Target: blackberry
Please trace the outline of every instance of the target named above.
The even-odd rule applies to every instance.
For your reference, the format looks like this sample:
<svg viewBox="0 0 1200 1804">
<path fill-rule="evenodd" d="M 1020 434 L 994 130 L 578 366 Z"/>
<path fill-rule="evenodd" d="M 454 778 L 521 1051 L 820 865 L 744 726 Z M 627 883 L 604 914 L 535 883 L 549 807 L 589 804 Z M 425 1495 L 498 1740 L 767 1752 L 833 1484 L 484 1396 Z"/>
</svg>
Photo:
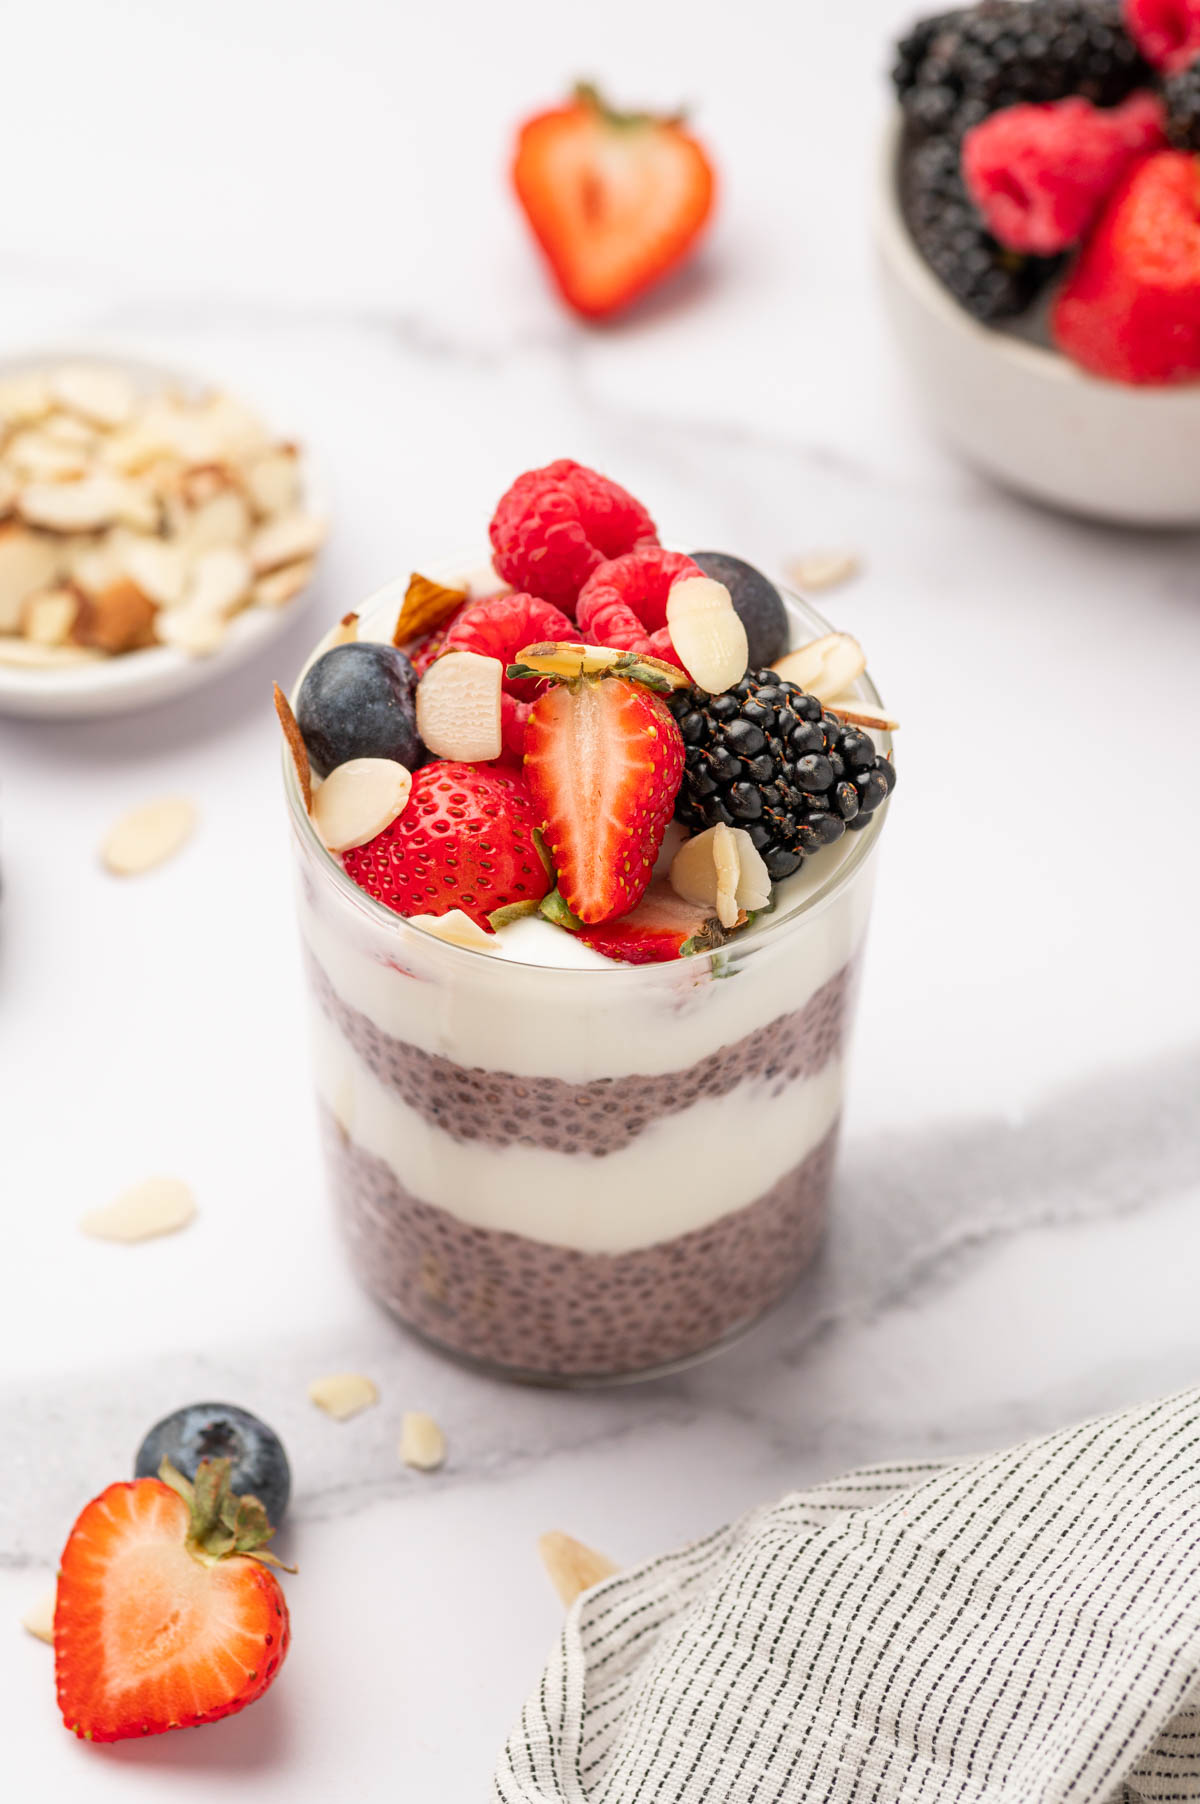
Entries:
<svg viewBox="0 0 1200 1804">
<path fill-rule="evenodd" d="M 915 243 L 932 270 L 966 310 L 982 322 L 996 322 L 1025 312 L 1059 267 L 1059 260 L 1028 257 L 1005 249 L 989 234 L 966 189 L 962 175 L 957 141 L 947 136 L 917 144 L 907 152 L 902 166 L 901 201 Z"/>
<path fill-rule="evenodd" d="M 1181 71 L 1166 78 L 1163 87 L 1166 115 L 1166 131 L 1169 143 L 1179 150 L 1200 151 L 1200 58 Z"/>
<path fill-rule="evenodd" d="M 1048 102 L 1078 94 L 1100 105 L 1113 105 L 1154 78 L 1122 22 L 1121 0 L 982 0 L 981 4 L 961 12 L 938 15 L 918 22 L 900 42 L 892 77 L 909 127 L 919 136 L 962 133 L 995 110 L 1022 102 Z"/>
<path fill-rule="evenodd" d="M 685 744 L 685 769 L 674 813 L 685 824 L 697 832 L 722 822 L 747 831 L 774 882 L 797 872 L 805 856 L 835 842 L 847 830 L 861 830 L 895 785 L 894 769 L 866 732 L 843 723 L 815 698 L 767 668 L 750 669 L 734 689 L 715 695 L 696 689 L 679 690 L 667 699 Z"/>
</svg>

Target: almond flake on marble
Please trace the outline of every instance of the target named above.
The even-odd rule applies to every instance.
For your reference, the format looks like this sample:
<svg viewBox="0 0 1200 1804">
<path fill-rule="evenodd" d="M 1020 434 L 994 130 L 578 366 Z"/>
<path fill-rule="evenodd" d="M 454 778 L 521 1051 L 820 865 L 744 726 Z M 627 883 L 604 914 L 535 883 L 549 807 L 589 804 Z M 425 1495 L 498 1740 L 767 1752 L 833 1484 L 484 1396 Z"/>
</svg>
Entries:
<svg viewBox="0 0 1200 1804">
<path fill-rule="evenodd" d="M 340 853 L 370 842 L 402 813 L 409 800 L 413 777 L 406 767 L 393 759 L 364 757 L 347 761 L 334 769 L 315 791 L 312 815 L 317 829 L 330 852 Z"/>
<path fill-rule="evenodd" d="M 438 1423 L 430 1415 L 416 1411 L 408 1411 L 403 1414 L 399 1449 L 400 1457 L 405 1465 L 420 1471 L 433 1471 L 441 1467 L 446 1457 L 446 1443 L 444 1434 Z"/>
<path fill-rule="evenodd" d="M 258 579 L 252 589 L 252 599 L 255 605 L 273 608 L 285 606 L 299 595 L 311 582 L 315 568 L 314 560 L 308 559 L 280 568 Z M 340 638 L 335 643 L 350 642 L 345 638 Z M 351 631 L 350 639 L 356 638 L 356 631 Z"/>
<path fill-rule="evenodd" d="M 305 808 L 311 816 L 313 806 L 313 791 L 310 760 L 307 749 L 289 700 L 276 683 L 273 687 L 274 705 L 292 760 Z"/>
<path fill-rule="evenodd" d="M 420 914 L 408 916 L 410 924 L 443 941 L 470 949 L 492 953 L 497 950 L 496 936 L 488 933 L 462 910 L 452 909 L 442 915 Z"/>
<path fill-rule="evenodd" d="M 834 588 L 847 582 L 859 573 L 862 564 L 856 553 L 846 549 L 813 550 L 789 561 L 785 568 L 787 576 L 799 591 L 817 592 Z"/>
<path fill-rule="evenodd" d="M 54 1618 L 56 1605 L 56 1590 L 51 1590 L 41 1596 L 25 1611 L 21 1618 L 21 1624 L 28 1634 L 47 1644 L 53 1645 Z"/>
<path fill-rule="evenodd" d="M 18 511 L 29 524 L 51 531 L 67 533 L 91 531 L 111 524 L 121 517 L 128 498 L 125 480 L 100 472 L 72 482 L 32 483 L 23 489 L 18 500 Z"/>
<path fill-rule="evenodd" d="M 378 1402 L 379 1395 L 377 1387 L 369 1377 L 354 1373 L 339 1373 L 315 1379 L 308 1386 L 308 1396 L 315 1405 L 336 1421 L 345 1421 Z"/>
<path fill-rule="evenodd" d="M 787 653 L 772 664 L 771 668 L 786 680 L 794 683 L 823 702 L 846 691 L 862 674 L 866 667 L 866 658 L 860 643 L 850 634 L 835 632 L 823 636 Z"/>
<path fill-rule="evenodd" d="M 294 447 L 284 446 L 275 449 L 246 466 L 243 472 L 243 480 L 252 505 L 260 518 L 285 515 L 296 509 L 301 497 L 301 482 L 298 456 Z"/>
<path fill-rule="evenodd" d="M 195 806 L 186 798 L 166 797 L 143 805 L 123 815 L 110 830 L 101 847 L 101 860 L 110 872 L 122 876 L 140 874 L 157 866 L 176 854 L 193 832 L 196 820 Z"/>
<path fill-rule="evenodd" d="M 71 645 L 55 646 L 44 645 L 22 638 L 0 635 L 0 665 L 32 669 L 59 669 L 101 661 L 104 654 L 94 648 Z"/>
<path fill-rule="evenodd" d="M 30 599 L 26 606 L 23 621 L 24 637 L 37 644 L 54 647 L 68 643 L 79 611 L 79 595 L 71 588 L 58 588 L 43 591 Z"/>
<path fill-rule="evenodd" d="M 250 555 L 256 576 L 262 576 L 277 568 L 315 556 L 325 537 L 325 525 L 320 519 L 298 512 L 294 512 L 269 522 L 255 533 L 250 543 Z"/>
<path fill-rule="evenodd" d="M 157 618 L 155 626 L 158 642 L 193 657 L 211 656 L 225 643 L 229 632 L 229 621 L 219 613 L 206 609 L 188 606 L 166 610 Z"/>
<path fill-rule="evenodd" d="M 190 1187 L 180 1180 L 166 1177 L 153 1177 L 129 1188 L 111 1202 L 84 1215 L 80 1222 L 81 1230 L 91 1237 L 124 1243 L 133 1243 L 177 1232 L 190 1223 L 197 1211 Z"/>
<path fill-rule="evenodd" d="M 106 366 L 78 364 L 63 366 L 51 372 L 49 382 L 51 393 L 58 404 L 98 426 L 110 430 L 125 424 L 134 411 L 137 399 L 133 384 L 123 372 Z"/>
<path fill-rule="evenodd" d="M 549 1531 L 539 1538 L 538 1549 L 546 1570 L 564 1607 L 570 1608 L 580 1594 L 619 1571 L 619 1567 L 608 1557 L 560 1531 Z"/>
<path fill-rule="evenodd" d="M 421 677 L 416 694 L 416 724 L 421 740 L 436 757 L 464 761 L 488 761 L 498 757 L 502 749 L 502 686 L 504 669 L 499 659 L 469 651 L 450 651 L 437 658 Z"/>
</svg>

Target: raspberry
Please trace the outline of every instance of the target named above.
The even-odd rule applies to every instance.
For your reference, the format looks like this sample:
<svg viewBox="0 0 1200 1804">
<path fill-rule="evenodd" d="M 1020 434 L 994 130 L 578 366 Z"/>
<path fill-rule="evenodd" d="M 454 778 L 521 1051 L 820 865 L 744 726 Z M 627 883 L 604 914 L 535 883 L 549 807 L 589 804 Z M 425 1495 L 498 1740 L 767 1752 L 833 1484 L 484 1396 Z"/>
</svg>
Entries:
<svg viewBox="0 0 1200 1804">
<path fill-rule="evenodd" d="M 517 593 L 490 598 L 476 604 L 456 617 L 445 637 L 443 649 L 473 652 L 498 659 L 506 666 L 515 660 L 516 654 L 525 647 L 537 642 L 572 640 L 577 632 L 574 623 L 554 605 L 530 594 Z M 525 700 L 533 699 L 541 685 L 534 679 L 515 681 L 505 676 L 502 687 L 509 695 Z"/>
<path fill-rule="evenodd" d="M 597 566 L 579 594 L 576 619 L 588 642 L 660 657 L 681 667 L 666 627 L 666 604 L 671 587 L 683 577 L 703 575 L 699 566 L 688 556 L 655 546 L 633 551 Z"/>
<path fill-rule="evenodd" d="M 626 491 L 599 473 L 564 458 L 519 476 L 498 504 L 489 529 L 496 570 L 516 588 L 525 590 L 570 609 L 582 586 L 597 565 L 643 544 L 657 544 L 657 530 L 645 508 Z"/>
<path fill-rule="evenodd" d="M 998 112 L 965 134 L 962 163 L 967 188 L 993 236 L 1008 249 L 1048 257 L 1081 240 L 1129 165 L 1138 155 L 1160 148 L 1164 141 L 1162 101 L 1150 92 L 1138 92 L 1116 108 L 1103 110 L 1076 96 L 1043 105 L 1018 105 Z"/>
<path fill-rule="evenodd" d="M 1127 28 L 1142 54 L 1151 64 L 1169 74 L 1178 72 L 1187 67 L 1200 52 L 1200 0 L 1124 0 L 1124 15 Z"/>
</svg>

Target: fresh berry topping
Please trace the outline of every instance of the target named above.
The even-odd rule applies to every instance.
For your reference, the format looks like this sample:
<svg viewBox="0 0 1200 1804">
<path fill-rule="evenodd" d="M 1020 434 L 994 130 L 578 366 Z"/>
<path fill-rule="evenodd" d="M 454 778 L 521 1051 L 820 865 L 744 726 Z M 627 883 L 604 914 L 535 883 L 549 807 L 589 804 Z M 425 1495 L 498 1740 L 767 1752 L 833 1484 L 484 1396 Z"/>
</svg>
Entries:
<svg viewBox="0 0 1200 1804">
<path fill-rule="evenodd" d="M 552 883 L 533 836 L 539 819 L 524 779 L 508 768 L 457 762 L 433 762 L 416 772 L 405 812 L 368 844 L 345 853 L 344 866 L 351 878 L 370 895 L 400 915 L 441 915 L 458 908 L 488 932 L 492 912 L 517 902 L 539 902 Z"/>
<path fill-rule="evenodd" d="M 219 1403 L 201 1403 L 183 1407 L 159 1421 L 147 1434 L 138 1451 L 135 1464 L 135 1478 L 157 1477 L 164 1458 L 186 1478 L 193 1481 L 201 1461 L 208 1459 L 230 1459 L 229 1485 L 235 1494 L 257 1496 L 274 1528 L 281 1526 L 290 1498 L 291 1476 L 287 1456 L 277 1434 L 259 1418 L 237 1406 Z"/>
<path fill-rule="evenodd" d="M 634 909 L 622 918 L 588 926 L 570 913 L 558 891 L 547 897 L 542 909 L 547 918 L 572 930 L 587 945 L 611 959 L 633 965 L 665 962 L 715 948 L 724 943 L 725 933 L 710 907 L 687 900 L 675 893 L 665 879 L 654 879 Z"/>
<path fill-rule="evenodd" d="M 691 554 L 692 561 L 707 575 L 724 585 L 746 630 L 749 665 L 756 667 L 771 663 L 787 649 L 788 621 L 783 601 L 773 584 L 752 565 L 730 554 L 719 552 L 699 551 Z"/>
<path fill-rule="evenodd" d="M 238 1712 L 269 1689 L 285 1657 L 291 1633 L 282 1587 L 263 1563 L 263 1549 L 272 1532 L 262 1505 L 231 1494 L 227 1459 L 201 1464 L 194 1485 L 164 1466 L 163 1477 L 113 1484 L 86 1506 L 72 1529 L 60 1562 L 54 1632 L 58 1700 L 65 1725 L 84 1740 L 111 1742 L 211 1722 Z"/>
<path fill-rule="evenodd" d="M 589 925 L 608 921 L 633 909 L 647 888 L 666 825 L 671 818 L 683 766 L 684 749 L 677 726 L 663 701 L 644 687 L 619 678 L 605 676 L 556 685 L 534 702 L 526 728 L 525 773 L 563 897 L 572 913 Z"/>
<path fill-rule="evenodd" d="M 621 310 L 660 281 L 688 255 L 710 214 L 714 189 L 713 171 L 703 148 L 682 126 L 679 118 L 613 112 L 589 86 L 578 87 L 571 104 L 534 116 L 520 130 L 513 174 L 517 195 L 565 301 L 583 316 L 601 318 Z"/>
<path fill-rule="evenodd" d="M 1012 250 L 1049 257 L 1080 240 L 1097 217 L 1113 188 L 1135 158 L 1163 146 L 1163 102 L 1150 92 L 1138 92 L 1116 108 L 1099 109 L 1078 96 L 1043 105 L 1021 105 L 1000 111 L 967 133 L 963 145 L 963 172 L 968 190 L 995 239 Z"/>
<path fill-rule="evenodd" d="M 1149 71 L 1122 22 L 1120 0 L 983 0 L 979 6 L 922 20 L 901 42 L 893 76 L 909 128 L 919 136 L 959 136 L 994 111 L 1023 102 L 1045 103 L 1075 94 L 1101 105 L 1114 105 L 1149 80 Z"/>
<path fill-rule="evenodd" d="M 1171 74 L 1185 70 L 1200 53 L 1200 0 L 1124 0 L 1125 24 L 1143 56 L 1157 68 Z"/>
<path fill-rule="evenodd" d="M 441 624 L 415 640 L 407 649 L 408 656 L 418 677 L 422 676 L 444 649 L 448 634 L 454 624 L 467 612 L 480 603 L 467 601 L 462 604 Z"/>
<path fill-rule="evenodd" d="M 1171 145 L 1181 150 L 1200 151 L 1200 57 L 1192 65 L 1166 79 L 1163 90 L 1166 113 L 1166 135 Z"/>
<path fill-rule="evenodd" d="M 667 600 L 673 585 L 684 577 L 703 574 L 687 555 L 648 545 L 597 566 L 577 597 L 577 621 L 589 643 L 656 656 L 680 666 L 666 623 Z"/>
<path fill-rule="evenodd" d="M 1165 150 L 1134 167 L 1118 187 L 1056 299 L 1051 322 L 1054 340 L 1062 351 L 1094 374 L 1131 383 L 1172 383 L 1200 378 L 1200 168 L 1194 155 Z"/>
<path fill-rule="evenodd" d="M 697 690 L 672 694 L 668 704 L 678 723 L 685 747 L 685 767 L 676 807 L 677 817 L 697 832 L 721 822 L 746 830 L 772 881 L 780 881 L 799 869 L 805 856 L 835 842 L 847 829 L 860 830 L 894 786 L 894 770 L 867 734 L 845 724 L 814 698 L 766 668 L 750 670 L 730 692 L 711 696 Z"/>
<path fill-rule="evenodd" d="M 499 502 L 489 527 L 496 571 L 516 589 L 527 591 L 572 611 L 582 585 L 597 566 L 642 544 L 657 544 L 657 530 L 649 514 L 633 496 L 601 474 L 565 458 L 519 476 Z"/>
<path fill-rule="evenodd" d="M 308 670 L 300 686 L 296 716 L 314 771 L 321 776 L 348 760 L 367 757 L 390 758 L 411 768 L 420 762 L 421 749 L 417 731 L 415 709 L 416 672 L 404 652 L 389 645 L 365 640 L 337 646 L 323 654 Z"/>
<path fill-rule="evenodd" d="M 1054 274 L 1057 264 L 1005 251 L 989 233 L 965 188 L 957 139 L 947 136 L 921 143 L 903 160 L 900 192 L 913 241 L 936 276 L 968 312 L 983 322 L 994 322 L 1023 313 Z"/>
<path fill-rule="evenodd" d="M 521 648 L 535 641 L 570 639 L 575 631 L 572 621 L 556 605 L 526 593 L 514 593 L 481 601 L 454 623 L 446 637 L 445 648 L 472 652 L 498 659 L 505 668 L 513 662 Z M 536 680 L 518 681 L 505 676 L 504 691 L 522 700 L 532 700 L 540 688 Z"/>
</svg>

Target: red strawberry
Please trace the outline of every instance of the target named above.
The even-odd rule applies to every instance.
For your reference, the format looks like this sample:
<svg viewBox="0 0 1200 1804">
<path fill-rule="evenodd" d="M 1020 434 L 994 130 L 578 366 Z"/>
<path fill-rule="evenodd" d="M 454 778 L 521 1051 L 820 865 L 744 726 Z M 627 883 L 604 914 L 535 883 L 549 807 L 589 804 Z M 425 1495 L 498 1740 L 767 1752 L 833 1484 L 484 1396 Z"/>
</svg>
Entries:
<svg viewBox="0 0 1200 1804">
<path fill-rule="evenodd" d="M 496 570 L 510 584 L 571 610 L 582 585 L 596 566 L 639 545 L 658 543 L 654 522 L 638 500 L 610 479 L 569 459 L 558 459 L 543 467 L 522 473 L 501 497 L 489 526 Z"/>
<path fill-rule="evenodd" d="M 526 728 L 525 774 L 565 901 L 572 912 L 588 925 L 610 920 L 632 909 L 646 890 L 683 774 L 684 748 L 679 729 L 667 707 L 655 694 L 635 683 L 608 676 L 560 683 L 542 694 L 533 705 Z"/>
<path fill-rule="evenodd" d="M 1155 66 L 1169 73 L 1175 73 L 1187 67 L 1200 52 L 1200 0 L 1123 0 L 1126 27 L 1147 60 Z"/>
<path fill-rule="evenodd" d="M 512 664 L 521 649 L 536 642 L 573 640 L 577 634 L 571 619 L 553 604 L 527 593 L 513 593 L 479 602 L 466 613 L 458 616 L 445 637 L 445 649 L 465 650 L 499 659 L 504 666 Z M 503 680 L 503 691 L 521 700 L 531 700 L 542 686 L 533 679 L 517 680 L 506 676 Z"/>
<path fill-rule="evenodd" d="M 665 878 L 654 879 L 634 909 L 621 919 L 588 926 L 571 917 L 560 895 L 556 892 L 546 899 L 542 909 L 547 918 L 572 929 L 583 942 L 611 959 L 632 964 L 666 962 L 720 946 L 728 935 L 706 907 L 685 900 L 677 895 Z"/>
<path fill-rule="evenodd" d="M 1097 375 L 1131 383 L 1156 385 L 1200 378 L 1200 160 L 1185 152 L 1163 151 L 1134 167 L 1120 184 L 1056 299 L 1051 321 L 1054 340 L 1063 352 Z"/>
<path fill-rule="evenodd" d="M 459 908 L 488 932 L 491 913 L 518 902 L 537 903 L 551 886 L 551 879 L 533 837 L 539 820 L 525 782 L 520 773 L 493 765 L 436 760 L 415 772 L 409 800 L 401 814 L 373 840 L 342 855 L 347 873 L 369 894 L 400 915 L 440 915 Z"/>
<path fill-rule="evenodd" d="M 588 642 L 659 657 L 682 668 L 666 625 L 666 606 L 671 587 L 682 578 L 704 574 L 698 565 L 686 555 L 656 546 L 644 547 L 597 566 L 580 591 L 576 616 Z"/>
<path fill-rule="evenodd" d="M 621 310 L 661 280 L 689 254 L 708 219 L 714 195 L 714 173 L 705 151 L 676 118 L 612 112 L 590 86 L 579 86 L 570 104 L 533 116 L 521 129 L 512 173 L 517 195 L 565 301 L 584 317 L 602 318 Z"/>
<path fill-rule="evenodd" d="M 64 1723 L 83 1739 L 108 1742 L 211 1722 L 239 1711 L 267 1691 L 285 1658 L 290 1638 L 289 1616 L 280 1584 L 263 1563 L 262 1547 L 273 1531 L 257 1498 L 234 1498 L 229 1491 L 230 1460 L 202 1461 L 193 1485 L 164 1466 L 164 1477 L 113 1484 L 86 1506 L 71 1531 L 60 1564 L 54 1627 L 57 1692 Z"/>
<path fill-rule="evenodd" d="M 993 236 L 1009 249 L 1041 256 L 1053 255 L 1083 238 L 1121 176 L 1137 156 L 1164 146 L 1163 104 L 1159 95 L 1138 92 L 1119 106 L 1103 110 L 1076 96 L 1046 104 L 1013 106 L 994 113 L 964 136 L 962 159 L 963 173 L 969 192 Z"/>
</svg>

